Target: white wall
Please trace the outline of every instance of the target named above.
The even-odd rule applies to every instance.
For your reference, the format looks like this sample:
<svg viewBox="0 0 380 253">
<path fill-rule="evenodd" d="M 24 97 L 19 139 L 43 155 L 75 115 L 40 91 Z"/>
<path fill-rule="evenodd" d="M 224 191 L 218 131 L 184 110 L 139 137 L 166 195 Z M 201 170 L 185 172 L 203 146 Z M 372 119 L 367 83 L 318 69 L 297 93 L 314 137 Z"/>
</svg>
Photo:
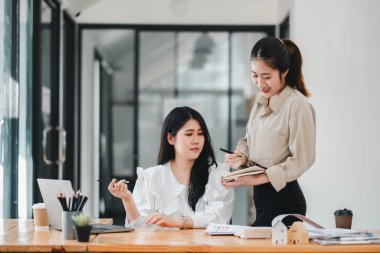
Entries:
<svg viewBox="0 0 380 253">
<path fill-rule="evenodd" d="M 380 107 L 379 103 L 380 85 L 380 49 L 379 45 L 380 37 L 380 1 L 374 0 L 359 1 L 351 0 L 295 0 L 291 21 L 291 36 L 299 46 L 304 55 L 304 76 L 312 94 L 311 100 L 317 112 L 317 155 L 315 165 L 300 179 L 308 202 L 308 216 L 326 226 L 334 226 L 334 210 L 342 208 L 349 208 L 354 212 L 353 228 L 380 228 L 380 220 L 378 216 L 380 208 L 380 155 L 379 151 L 380 137 Z"/>
</svg>

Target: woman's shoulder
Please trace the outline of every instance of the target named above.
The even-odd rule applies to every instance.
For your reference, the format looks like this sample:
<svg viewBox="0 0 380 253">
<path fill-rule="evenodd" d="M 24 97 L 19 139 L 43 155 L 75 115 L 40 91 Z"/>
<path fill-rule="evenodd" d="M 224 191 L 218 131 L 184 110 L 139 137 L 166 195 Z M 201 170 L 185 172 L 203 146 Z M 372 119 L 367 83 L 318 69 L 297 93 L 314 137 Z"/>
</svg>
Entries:
<svg viewBox="0 0 380 253">
<path fill-rule="evenodd" d="M 310 112 L 311 111 L 314 115 L 315 113 L 315 111 L 313 106 L 310 102 L 307 97 L 306 97 L 299 91 L 293 88 L 291 89 L 293 90 L 291 93 L 289 97 L 289 104 L 291 111 L 295 112 L 296 111 Z"/>
<path fill-rule="evenodd" d="M 167 163 L 162 165 L 158 165 L 144 169 L 140 167 L 138 168 L 137 173 L 139 177 L 144 176 L 142 177 L 149 178 L 154 178 L 162 176 L 166 174 L 168 169 Z"/>
</svg>

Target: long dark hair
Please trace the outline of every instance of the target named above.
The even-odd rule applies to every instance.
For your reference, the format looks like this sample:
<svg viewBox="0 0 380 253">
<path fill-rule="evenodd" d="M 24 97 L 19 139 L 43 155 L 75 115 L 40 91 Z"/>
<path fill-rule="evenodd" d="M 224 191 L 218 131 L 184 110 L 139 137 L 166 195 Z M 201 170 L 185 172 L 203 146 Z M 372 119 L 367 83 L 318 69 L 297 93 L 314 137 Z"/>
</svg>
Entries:
<svg viewBox="0 0 380 253">
<path fill-rule="evenodd" d="M 275 69 L 278 69 L 280 73 L 280 78 L 282 73 L 285 73 L 288 69 L 288 73 L 285 77 L 285 83 L 290 86 L 300 91 L 306 97 L 310 96 L 303 79 L 302 70 L 302 58 L 301 53 L 299 49 L 295 43 L 290 40 L 286 39 L 281 40 L 276 38 L 271 37 L 267 37 L 261 39 L 256 43 L 252 49 L 251 54 L 251 61 L 260 59 L 266 62 L 270 66 Z"/>
<path fill-rule="evenodd" d="M 175 153 L 174 146 L 168 143 L 167 138 L 168 133 L 175 137 L 179 130 L 191 119 L 198 121 L 202 130 L 205 139 L 204 146 L 199 156 L 196 160 L 191 170 L 190 177 L 188 200 L 189 205 L 195 212 L 195 208 L 198 201 L 204 194 L 209 175 L 209 169 L 213 164 L 217 165 L 213 149 L 210 135 L 203 117 L 194 109 L 184 106 L 186 107 L 176 107 L 168 114 L 164 121 L 161 133 L 161 140 L 160 149 L 158 157 L 158 164 L 164 164 L 175 158 Z"/>
</svg>

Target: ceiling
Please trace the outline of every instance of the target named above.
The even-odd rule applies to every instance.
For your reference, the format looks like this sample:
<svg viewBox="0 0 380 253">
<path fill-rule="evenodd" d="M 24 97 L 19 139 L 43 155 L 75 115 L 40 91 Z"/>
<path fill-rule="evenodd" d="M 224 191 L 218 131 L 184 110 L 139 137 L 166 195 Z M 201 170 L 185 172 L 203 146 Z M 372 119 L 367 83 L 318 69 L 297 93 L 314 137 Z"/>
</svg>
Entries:
<svg viewBox="0 0 380 253">
<path fill-rule="evenodd" d="M 64 7 L 79 23 L 104 24 L 210 24 L 249 25 L 271 25 L 279 23 L 283 18 L 283 10 L 286 6 L 291 4 L 291 0 L 62 0 Z"/>
</svg>

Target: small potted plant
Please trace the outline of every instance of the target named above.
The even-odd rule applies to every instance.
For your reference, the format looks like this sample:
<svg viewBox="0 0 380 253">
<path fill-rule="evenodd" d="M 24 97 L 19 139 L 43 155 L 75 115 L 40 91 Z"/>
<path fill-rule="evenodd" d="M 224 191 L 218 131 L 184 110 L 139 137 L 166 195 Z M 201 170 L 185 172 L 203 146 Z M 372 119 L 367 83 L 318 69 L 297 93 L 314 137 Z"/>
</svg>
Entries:
<svg viewBox="0 0 380 253">
<path fill-rule="evenodd" d="M 92 226 L 90 225 L 91 221 L 92 220 L 90 215 L 83 213 L 80 214 L 72 217 L 74 225 L 74 230 L 78 241 L 81 242 L 87 242 L 89 241 L 90 233 L 92 229 Z"/>
</svg>

